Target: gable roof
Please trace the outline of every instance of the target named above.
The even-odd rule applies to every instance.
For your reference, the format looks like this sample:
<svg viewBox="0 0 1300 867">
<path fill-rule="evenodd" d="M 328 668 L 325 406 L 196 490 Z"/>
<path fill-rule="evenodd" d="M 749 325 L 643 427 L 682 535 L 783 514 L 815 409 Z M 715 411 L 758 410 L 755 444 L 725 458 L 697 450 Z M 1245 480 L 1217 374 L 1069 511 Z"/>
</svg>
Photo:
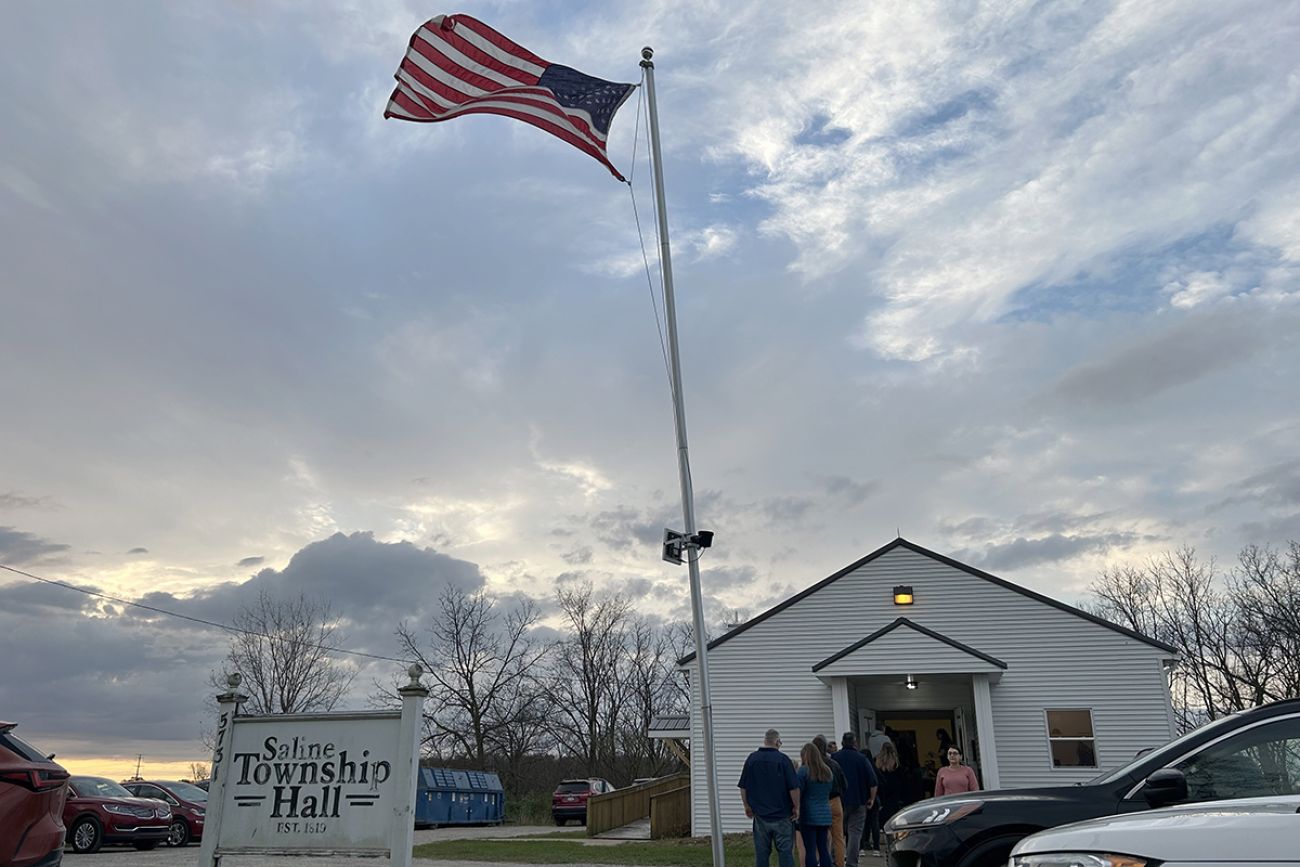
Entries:
<svg viewBox="0 0 1300 867">
<path fill-rule="evenodd" d="M 898 548 L 903 548 L 1058 609 L 1175 655 L 1181 653 L 1175 647 L 1057 600 L 932 551 L 903 538 L 899 537 L 824 579 L 709 642 L 707 647 L 711 650 L 827 586 L 845 575 Z M 694 661 L 696 654 L 692 652 L 678 660 L 679 666 Z"/>
<path fill-rule="evenodd" d="M 816 672 L 875 641 L 899 628 L 909 628 L 923 635 L 947 645 L 964 653 L 1002 669 L 1008 669 L 1007 663 L 958 641 L 914 622 L 905 617 L 898 617 L 893 622 L 814 665 L 811 670 Z"/>
</svg>

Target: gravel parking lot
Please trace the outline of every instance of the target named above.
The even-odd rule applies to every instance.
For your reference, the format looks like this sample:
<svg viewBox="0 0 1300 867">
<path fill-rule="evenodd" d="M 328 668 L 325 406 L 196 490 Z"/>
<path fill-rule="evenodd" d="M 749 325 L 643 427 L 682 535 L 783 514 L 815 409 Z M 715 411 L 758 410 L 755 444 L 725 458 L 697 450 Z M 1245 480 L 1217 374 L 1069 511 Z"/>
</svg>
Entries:
<svg viewBox="0 0 1300 867">
<path fill-rule="evenodd" d="M 141 852 L 129 847 L 106 847 L 94 855 L 65 854 L 63 863 L 68 867 L 163 867 L 169 865 L 192 867 L 198 862 L 199 846 L 192 845 L 181 849 L 163 847 L 147 852 Z M 385 859 L 361 859 L 346 857 L 291 857 L 230 856 L 222 859 L 222 867 L 326 867 L 385 867 L 389 862 Z M 415 831 L 415 844 L 441 840 L 476 838 L 516 837 L 551 834 L 557 830 L 554 826 L 501 826 L 497 827 L 444 828 Z M 449 867 L 453 862 L 419 860 L 414 863 L 430 867 Z M 518 867 L 518 865 L 498 865 L 478 861 L 474 867 Z M 598 867 L 598 865 L 570 865 L 570 867 Z"/>
</svg>

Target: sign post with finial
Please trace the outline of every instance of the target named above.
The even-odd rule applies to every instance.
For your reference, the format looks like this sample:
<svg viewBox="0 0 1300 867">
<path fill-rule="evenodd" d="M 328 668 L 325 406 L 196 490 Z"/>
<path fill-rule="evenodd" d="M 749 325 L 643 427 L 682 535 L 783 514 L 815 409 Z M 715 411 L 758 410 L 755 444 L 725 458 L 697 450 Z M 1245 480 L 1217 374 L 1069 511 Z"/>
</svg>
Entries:
<svg viewBox="0 0 1300 867">
<path fill-rule="evenodd" d="M 423 704 L 430 691 L 419 682 L 424 669 L 417 663 L 413 663 L 408 670 L 410 682 L 398 690 L 402 703 L 400 742 L 396 764 L 406 773 L 405 796 L 394 803 L 394 829 L 390 855 L 390 864 L 394 867 L 410 867 L 412 858 L 415 804 L 419 771 L 419 749 L 423 718 Z"/>
<path fill-rule="evenodd" d="M 232 750 L 235 718 L 240 704 L 248 700 L 249 696 L 238 691 L 243 679 L 236 671 L 227 676 L 227 691 L 217 696 L 218 710 L 218 720 L 210 772 L 209 799 L 207 803 L 205 823 L 207 828 L 214 831 L 220 828 L 225 797 L 226 772 Z M 204 834 L 201 844 L 199 861 L 200 867 L 218 867 L 221 858 L 217 853 L 217 833 Z"/>
<path fill-rule="evenodd" d="M 698 707 L 708 800 L 713 863 L 717 867 L 724 867 L 725 862 L 715 761 L 711 694 L 707 656 L 707 643 L 698 560 L 702 549 L 712 544 L 712 534 L 697 531 L 689 458 L 670 249 L 654 76 L 653 48 L 643 47 L 641 65 L 645 73 L 649 130 L 660 245 L 660 254 L 669 354 L 684 529 L 677 542 L 677 561 L 684 554 L 688 564 L 698 682 L 701 699 Z"/>
</svg>

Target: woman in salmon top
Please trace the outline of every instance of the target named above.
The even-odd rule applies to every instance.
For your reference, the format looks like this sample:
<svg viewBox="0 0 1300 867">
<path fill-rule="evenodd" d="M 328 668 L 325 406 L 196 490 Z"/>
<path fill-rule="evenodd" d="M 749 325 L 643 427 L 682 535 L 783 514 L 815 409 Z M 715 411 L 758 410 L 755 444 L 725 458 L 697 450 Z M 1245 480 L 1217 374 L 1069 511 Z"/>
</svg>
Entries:
<svg viewBox="0 0 1300 867">
<path fill-rule="evenodd" d="M 962 765 L 962 754 L 959 748 L 953 745 L 948 748 L 947 755 L 949 764 L 938 771 L 934 793 L 936 797 L 944 795 L 979 791 L 980 787 L 973 770 L 969 767 Z"/>
</svg>

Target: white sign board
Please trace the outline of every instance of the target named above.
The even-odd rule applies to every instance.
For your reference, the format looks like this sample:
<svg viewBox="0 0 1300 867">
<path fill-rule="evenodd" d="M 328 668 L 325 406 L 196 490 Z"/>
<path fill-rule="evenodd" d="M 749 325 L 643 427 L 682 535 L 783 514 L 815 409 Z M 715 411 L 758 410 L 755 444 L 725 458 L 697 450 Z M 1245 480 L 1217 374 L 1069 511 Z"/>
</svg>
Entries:
<svg viewBox="0 0 1300 867">
<path fill-rule="evenodd" d="M 219 867 L 223 856 L 240 854 L 319 855 L 326 853 L 388 857 L 391 867 L 410 867 L 418 749 L 423 703 L 429 692 L 419 684 L 420 666 L 409 667 L 410 683 L 398 689 L 402 711 L 240 716 L 237 707 L 248 698 L 237 691 L 242 678 L 236 673 L 228 678 L 229 691 L 217 697 L 218 714 L 206 824 L 198 861 L 199 867 Z"/>
<path fill-rule="evenodd" d="M 406 793 L 397 790 L 401 712 L 307 716 L 236 717 L 223 789 L 223 817 L 217 845 L 224 851 L 266 849 L 382 850 L 387 855 L 395 817 L 406 812 L 393 808 L 400 797 L 404 806 Z"/>
</svg>

